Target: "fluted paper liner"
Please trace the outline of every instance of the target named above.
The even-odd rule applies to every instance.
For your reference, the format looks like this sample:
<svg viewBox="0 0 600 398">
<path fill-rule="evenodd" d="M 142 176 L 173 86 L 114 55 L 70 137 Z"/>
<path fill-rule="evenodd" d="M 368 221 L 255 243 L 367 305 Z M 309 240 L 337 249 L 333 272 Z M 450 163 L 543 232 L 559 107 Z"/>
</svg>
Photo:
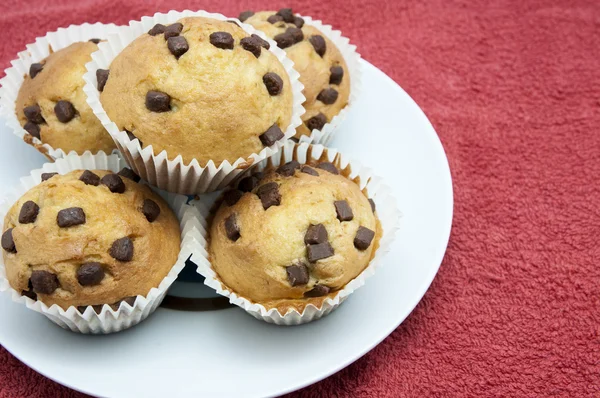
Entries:
<svg viewBox="0 0 600 398">
<path fill-rule="evenodd" d="M 204 250 L 195 252 L 192 257 L 192 261 L 198 265 L 197 272 L 205 277 L 205 284 L 213 289 L 219 294 L 229 298 L 230 302 L 242 308 L 257 319 L 280 325 L 298 325 L 316 320 L 328 314 L 340 305 L 348 296 L 365 283 L 366 279 L 373 275 L 385 253 L 389 251 L 398 227 L 400 213 L 389 188 L 382 182 L 381 178 L 375 176 L 370 169 L 340 154 L 337 150 L 317 145 L 311 145 L 304 143 L 296 144 L 289 142 L 284 145 L 281 152 L 270 158 L 274 167 L 295 160 L 302 164 L 307 163 L 307 160 L 319 160 L 324 153 L 330 161 L 335 163 L 339 162 L 340 169 L 345 169 L 349 164 L 351 171 L 349 178 L 359 177 L 361 190 L 366 188 L 369 196 L 376 202 L 376 214 L 380 221 L 383 232 L 376 252 L 369 264 L 361 273 L 337 292 L 335 296 L 326 298 L 320 308 L 308 303 L 302 313 L 295 310 L 289 310 L 286 314 L 282 314 L 275 308 L 268 310 L 262 305 L 252 302 L 230 290 L 220 281 L 209 260 L 208 251 L 208 227 L 203 232 L 203 238 L 200 242 Z M 199 207 L 200 214 L 205 221 L 208 217 L 208 212 L 204 203 L 200 202 L 194 205 Z M 267 164 L 267 160 L 263 160 L 253 171 L 262 170 Z"/>
<path fill-rule="evenodd" d="M 92 54 L 92 61 L 86 65 L 87 73 L 83 76 L 86 83 L 84 90 L 88 97 L 87 101 L 96 115 L 113 138 L 132 169 L 139 175 L 153 185 L 170 192 L 189 194 L 211 192 L 225 187 L 229 182 L 246 169 L 277 152 L 286 140 L 294 135 L 296 127 L 302 123 L 300 117 L 304 112 L 303 103 L 305 98 L 302 94 L 303 86 L 298 80 L 299 75 L 293 68 L 293 63 L 273 40 L 269 39 L 260 31 L 233 18 L 227 18 L 220 14 L 187 10 L 182 12 L 172 11 L 165 14 L 157 13 L 151 17 L 144 17 L 139 21 L 131 21 L 128 27 L 119 34 L 109 35 L 107 42 L 100 43 L 99 50 Z M 256 34 L 270 43 L 269 51 L 275 55 L 288 73 L 293 93 L 293 111 L 290 125 L 285 129 L 283 138 L 270 147 L 266 147 L 258 153 L 250 154 L 245 158 L 239 158 L 232 163 L 226 160 L 219 164 L 209 161 L 204 167 L 200 165 L 197 159 L 193 159 L 189 164 L 185 164 L 181 156 L 176 153 L 168 153 L 164 150 L 155 156 L 152 145 L 141 148 L 138 139 L 130 140 L 125 131 L 120 131 L 116 124 L 107 115 L 101 103 L 97 88 L 96 69 L 109 69 L 112 60 L 135 39 L 149 30 L 157 23 L 170 24 L 182 18 L 194 16 L 234 21 L 249 34 Z"/>
<path fill-rule="evenodd" d="M 103 305 L 100 314 L 97 314 L 91 306 L 87 307 L 82 315 L 73 305 L 66 310 L 55 304 L 49 307 L 42 302 L 23 296 L 11 287 L 7 279 L 4 261 L 0 255 L 0 291 L 10 292 L 12 300 L 44 315 L 63 328 L 82 333 L 105 334 L 116 332 L 132 327 L 142 321 L 157 308 L 165 296 L 168 289 L 175 280 L 192 253 L 203 249 L 201 242 L 205 233 L 200 221 L 199 209 L 186 204 L 187 200 L 185 196 L 158 192 L 174 211 L 180 223 L 181 239 L 180 253 L 176 262 L 170 271 L 157 287 L 151 289 L 146 296 L 137 295 L 133 307 L 123 301 L 115 312 L 108 303 Z M 33 170 L 30 176 L 21 179 L 21 183 L 5 196 L 0 204 L 0 217 L 2 221 L 12 205 L 27 191 L 41 182 L 41 173 L 56 172 L 63 174 L 79 169 L 99 169 L 117 172 L 127 165 L 118 155 L 107 155 L 103 153 L 93 155 L 88 152 L 81 156 L 71 154 L 53 163 L 45 163 L 42 169 Z"/>
</svg>

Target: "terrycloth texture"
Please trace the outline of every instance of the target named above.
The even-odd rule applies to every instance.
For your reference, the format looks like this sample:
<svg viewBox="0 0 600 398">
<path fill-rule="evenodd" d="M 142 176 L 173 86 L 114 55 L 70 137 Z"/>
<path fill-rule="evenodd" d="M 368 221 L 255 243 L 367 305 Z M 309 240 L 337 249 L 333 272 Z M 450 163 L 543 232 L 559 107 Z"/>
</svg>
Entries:
<svg viewBox="0 0 600 398">
<path fill-rule="evenodd" d="M 337 374 L 290 397 L 443 397 L 464 396 L 589 397 L 600 396 L 600 185 L 600 4 L 597 0 L 533 1 L 439 0 L 412 2 L 389 0 L 378 3 L 355 0 L 317 1 L 290 1 L 298 12 L 317 17 L 339 28 L 357 44 L 362 55 L 400 83 L 421 106 L 436 127 L 450 159 L 455 189 L 455 218 L 448 252 L 433 285 L 415 311 L 390 337 L 363 358 Z M 0 7 L 0 18 L 4 40 L 0 41 L 0 58 L 3 68 L 28 41 L 60 26 L 91 21 L 126 23 L 128 19 L 174 7 L 216 10 L 233 15 L 246 8 L 278 9 L 286 3 L 270 1 L 115 1 L 40 0 L 25 4 L 5 0 Z M 4 351 L 0 352 L 0 397 L 48 396 L 61 397 L 82 396 L 36 374 Z"/>
</svg>

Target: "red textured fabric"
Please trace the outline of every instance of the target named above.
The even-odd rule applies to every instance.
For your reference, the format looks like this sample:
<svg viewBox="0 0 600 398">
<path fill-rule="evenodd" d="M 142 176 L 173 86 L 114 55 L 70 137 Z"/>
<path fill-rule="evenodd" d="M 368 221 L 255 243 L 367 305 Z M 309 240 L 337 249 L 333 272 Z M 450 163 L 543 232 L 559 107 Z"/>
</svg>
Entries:
<svg viewBox="0 0 600 398">
<path fill-rule="evenodd" d="M 386 340 L 366 356 L 339 373 L 288 397 L 447 397 L 451 396 L 500 397 L 600 397 L 600 200 L 600 4 L 599 0 L 543 1 L 434 0 L 413 2 L 394 0 L 364 2 L 355 0 L 314 1 L 288 1 L 300 13 L 317 17 L 342 30 L 358 47 L 362 55 L 392 77 L 419 103 L 438 131 L 450 160 L 455 189 L 455 217 L 448 251 L 434 284 L 409 318 Z M 3 0 L 0 5 L 0 63 L 3 70 L 28 41 L 67 24 L 99 21 L 120 23 L 171 8 L 207 9 L 233 16 L 243 9 L 277 9 L 287 4 L 280 1 L 244 1 L 40 0 L 25 3 Z M 0 397 L 82 397 L 35 373 L 2 349 L 0 353 Z"/>
</svg>

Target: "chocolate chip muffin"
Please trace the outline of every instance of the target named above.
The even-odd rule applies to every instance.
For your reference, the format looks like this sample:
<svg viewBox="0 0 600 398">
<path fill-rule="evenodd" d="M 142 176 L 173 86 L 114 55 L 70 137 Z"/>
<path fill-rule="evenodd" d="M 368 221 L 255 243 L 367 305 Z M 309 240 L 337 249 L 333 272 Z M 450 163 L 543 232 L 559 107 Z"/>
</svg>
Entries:
<svg viewBox="0 0 600 398">
<path fill-rule="evenodd" d="M 348 68 L 341 53 L 334 43 L 313 26 L 305 25 L 302 18 L 294 15 L 291 9 L 282 9 L 278 11 L 264 11 L 255 13 L 247 11 L 241 13 L 239 19 L 262 31 L 269 37 L 275 40 L 280 48 L 284 49 L 289 57 L 294 63 L 294 69 L 300 73 L 300 81 L 304 86 L 303 94 L 307 98 L 303 105 L 307 112 L 302 116 L 303 124 L 297 128 L 295 137 L 299 138 L 303 135 L 310 135 L 313 129 L 321 130 L 325 124 L 331 121 L 348 103 L 350 92 L 350 78 Z"/>
<path fill-rule="evenodd" d="M 103 170 L 76 170 L 64 175 L 52 173 L 42 175 L 42 182 L 23 195 L 11 208 L 5 218 L 1 242 L 7 278 L 12 288 L 33 299 L 40 300 L 48 306 L 56 304 L 66 310 L 69 306 L 81 306 L 110 304 L 116 306 L 125 299 L 131 304 L 137 295 L 146 296 L 152 287 L 157 287 L 176 262 L 180 249 L 180 233 L 178 221 L 166 202 L 147 187 L 131 180 L 132 174 L 125 172 L 118 174 Z"/>
<path fill-rule="evenodd" d="M 353 180 L 349 179 L 332 164 L 326 162 L 313 165 L 301 165 L 295 160 L 272 171 L 246 177 L 239 182 L 237 189 L 227 191 L 210 227 L 209 259 L 222 284 L 239 295 L 268 309 L 275 308 L 283 315 L 293 308 L 300 313 L 309 302 L 319 307 L 326 298 L 332 296 L 365 269 L 374 255 L 382 232 L 373 203 Z"/>
<path fill-rule="evenodd" d="M 241 157 L 246 158 L 281 139 L 291 120 L 293 105 L 293 96 L 289 79 L 284 67 L 269 49 L 269 43 L 256 35 L 249 35 L 236 24 L 204 17 L 188 17 L 168 26 L 158 24 L 132 42 L 111 62 L 110 71 L 100 71 L 100 83 L 105 81 L 100 98 L 107 115 L 123 131 L 127 131 L 131 139 L 138 138 L 143 146 L 152 145 L 156 155 L 165 149 L 170 160 L 180 154 L 186 164 L 196 158 L 202 166 L 211 160 L 218 164 L 225 160 L 232 162 Z"/>
<path fill-rule="evenodd" d="M 91 60 L 91 53 L 97 50 L 97 39 L 87 42 L 78 42 L 53 53 L 38 63 L 32 64 L 19 91 L 15 106 L 17 118 L 23 127 L 29 134 L 24 137 L 26 142 L 33 144 L 32 136 L 56 149 L 61 149 L 66 153 L 74 151 L 82 155 L 87 149 L 93 153 L 100 151 L 111 153 L 116 147 L 111 137 L 96 117 L 87 103 L 83 87 L 85 83 L 82 77 L 86 71 L 85 64 Z"/>
</svg>

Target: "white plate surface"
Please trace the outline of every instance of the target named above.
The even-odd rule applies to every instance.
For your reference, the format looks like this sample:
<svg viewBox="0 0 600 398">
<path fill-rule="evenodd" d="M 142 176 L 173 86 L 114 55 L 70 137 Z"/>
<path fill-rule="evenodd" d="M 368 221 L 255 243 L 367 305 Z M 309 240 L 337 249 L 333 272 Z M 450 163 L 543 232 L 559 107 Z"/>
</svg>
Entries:
<svg viewBox="0 0 600 398">
<path fill-rule="evenodd" d="M 0 295 L 0 344 L 26 364 L 42 374 L 64 385 L 96 396 L 119 397 L 163 397 L 167 396 L 256 397 L 275 396 L 298 389 L 327 377 L 359 358 L 388 336 L 408 315 L 423 296 L 438 270 L 449 239 L 453 207 L 452 184 L 447 160 L 441 144 L 432 126 L 414 101 L 386 75 L 364 60 L 363 92 L 351 115 L 346 119 L 331 145 L 374 169 L 392 189 L 403 215 L 395 243 L 375 275 L 332 314 L 314 323 L 295 327 L 279 327 L 256 320 L 238 308 L 207 312 L 182 312 L 160 308 L 145 322 L 127 331 L 107 336 L 84 336 L 60 329 L 41 315 L 11 301 L 8 294 Z M 21 142 L 0 122 L 0 187 L 12 186 L 31 169 L 40 167 L 46 160 L 34 150 Z"/>
</svg>

